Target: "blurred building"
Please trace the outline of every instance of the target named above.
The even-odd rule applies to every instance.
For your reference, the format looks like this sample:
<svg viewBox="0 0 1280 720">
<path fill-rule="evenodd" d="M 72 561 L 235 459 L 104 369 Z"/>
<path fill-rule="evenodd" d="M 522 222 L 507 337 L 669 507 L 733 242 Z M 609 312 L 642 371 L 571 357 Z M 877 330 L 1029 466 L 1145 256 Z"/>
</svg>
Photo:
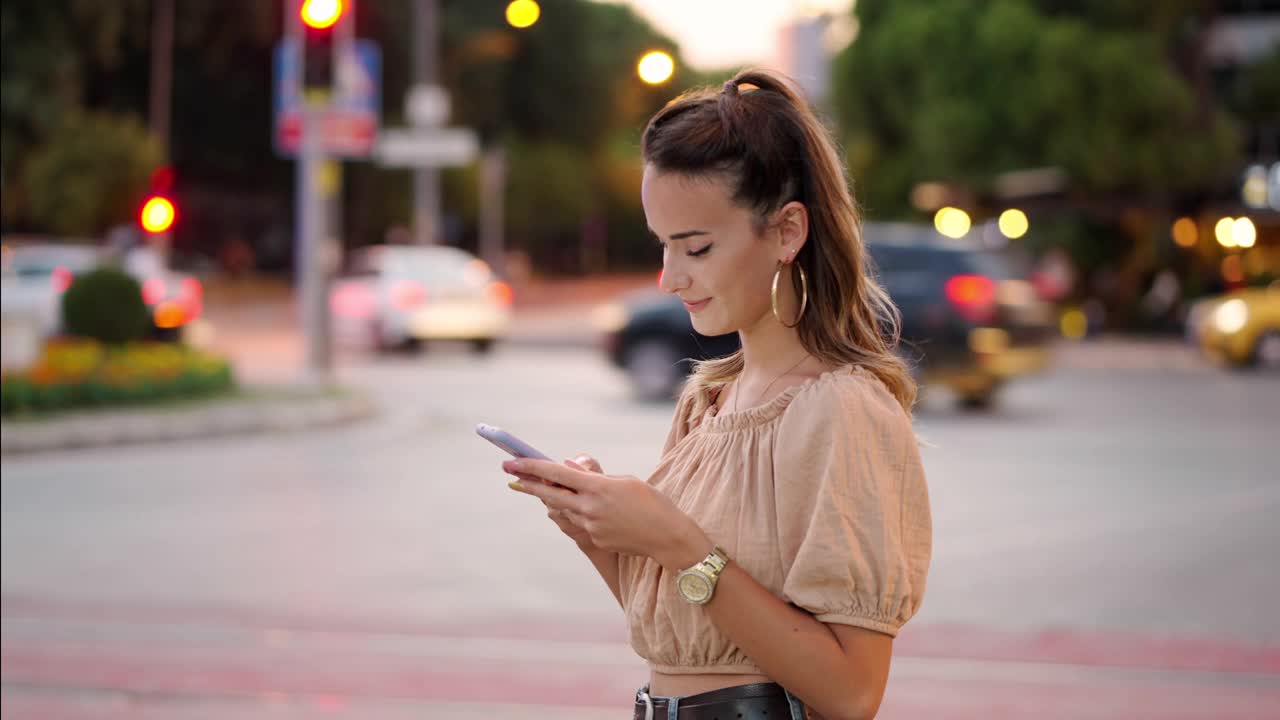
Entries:
<svg viewBox="0 0 1280 720">
<path fill-rule="evenodd" d="M 830 15 L 822 14 L 797 18 L 783 25 L 778 32 L 776 65 L 778 69 L 797 81 L 812 103 L 822 106 L 830 96 L 831 80 L 831 62 L 833 54 L 829 48 L 828 34 L 834 20 Z"/>
</svg>

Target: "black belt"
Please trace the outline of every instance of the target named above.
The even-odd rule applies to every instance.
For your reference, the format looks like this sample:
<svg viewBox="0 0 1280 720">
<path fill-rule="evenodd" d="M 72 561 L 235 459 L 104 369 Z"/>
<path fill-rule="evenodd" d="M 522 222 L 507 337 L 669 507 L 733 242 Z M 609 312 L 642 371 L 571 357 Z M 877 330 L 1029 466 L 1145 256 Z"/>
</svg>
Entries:
<svg viewBox="0 0 1280 720">
<path fill-rule="evenodd" d="M 788 720 L 792 717 L 790 703 L 784 689 L 776 683 L 758 683 L 731 687 L 676 699 L 678 703 L 677 720 L 767 720 Z M 652 720 L 667 720 L 672 697 L 649 697 L 645 688 L 637 693 L 634 720 L 646 720 L 648 706 L 652 704 Z"/>
</svg>

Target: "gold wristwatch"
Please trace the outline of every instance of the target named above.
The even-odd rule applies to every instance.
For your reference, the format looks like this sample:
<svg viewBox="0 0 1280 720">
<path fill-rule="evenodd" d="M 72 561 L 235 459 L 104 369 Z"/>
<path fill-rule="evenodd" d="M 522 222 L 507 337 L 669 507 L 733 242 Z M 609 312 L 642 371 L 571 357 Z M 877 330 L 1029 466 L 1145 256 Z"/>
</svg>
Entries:
<svg viewBox="0 0 1280 720">
<path fill-rule="evenodd" d="M 716 546 L 705 559 L 692 567 L 682 571 L 677 575 L 676 586 L 681 597 L 690 603 L 700 605 L 708 603 L 712 598 L 719 577 L 727 565 L 728 557 L 724 550 Z"/>
</svg>

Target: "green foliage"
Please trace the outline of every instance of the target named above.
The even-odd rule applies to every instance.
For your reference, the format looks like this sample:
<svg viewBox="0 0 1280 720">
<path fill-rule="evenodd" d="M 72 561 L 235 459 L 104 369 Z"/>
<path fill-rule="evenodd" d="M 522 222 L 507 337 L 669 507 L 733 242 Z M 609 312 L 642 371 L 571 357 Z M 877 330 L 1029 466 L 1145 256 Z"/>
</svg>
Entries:
<svg viewBox="0 0 1280 720">
<path fill-rule="evenodd" d="M 68 113 L 61 124 L 40 149 L 30 156 L 24 169 L 23 182 L 28 196 L 26 214 L 34 224 L 51 232 L 64 235 L 86 235 L 98 232 L 113 224 L 132 221 L 137 211 L 139 202 L 148 185 L 150 176 L 160 162 L 160 150 L 142 125 L 134 118 L 100 113 Z"/>
<path fill-rule="evenodd" d="M 661 48 L 676 55 L 675 44 L 658 33 L 626 6 L 575 0 L 550 0 L 543 2 L 540 20 L 531 28 L 516 31 L 502 21 L 506 0 L 479 0 L 447 4 L 444 9 L 444 80 L 455 102 L 455 122 L 478 128 L 488 138 L 512 134 L 530 142 L 547 141 L 570 143 L 593 151 L 618 128 L 637 128 L 681 85 L 681 76 L 659 88 L 649 88 L 636 77 L 635 64 L 644 51 Z"/>
<path fill-rule="evenodd" d="M 4 181 L 3 218 L 10 224 L 22 218 L 24 198 L 29 194 L 22 185 L 21 172 L 29 155 L 63 124 L 65 116 L 81 107 L 89 80 L 96 69 L 118 68 L 124 58 L 124 39 L 137 28 L 147 28 L 147 0 L 121 0 L 105 3 L 82 0 L 26 0 L 0 3 L 0 173 Z"/>
<path fill-rule="evenodd" d="M 140 285 L 133 277 L 116 268 L 104 267 L 92 271 L 77 278 L 64 294 L 62 302 L 62 320 L 67 332 L 73 336 L 89 338 L 110 344 L 118 344 L 142 338 L 151 328 L 150 315 L 142 297 Z"/>
<path fill-rule="evenodd" d="M 1194 190 L 1211 184 L 1236 163 L 1238 137 L 1225 115 L 1197 107 L 1192 89 L 1165 58 L 1165 41 L 1178 25 L 1162 10 L 1151 10 L 1151 30 L 1136 30 L 1129 21 L 1147 11 L 1135 4 L 1094 3 L 1096 12 L 1064 12 L 1057 3 L 1008 0 L 976 3 L 971 0 L 899 1 L 870 0 L 856 5 L 861 25 L 858 39 L 836 59 L 836 109 L 846 129 L 851 172 L 864 181 L 863 198 L 874 214 L 903 214 L 912 185 L 923 180 L 946 180 L 980 193 L 989 190 L 997 173 L 1052 165 L 1064 169 L 1076 190 L 1088 192 Z"/>
<path fill-rule="evenodd" d="M 1241 116 L 1261 125 L 1280 125 L 1280 45 L 1277 45 L 1269 56 L 1246 70 L 1238 79 L 1234 86 L 1230 101 L 1232 108 Z"/>
</svg>

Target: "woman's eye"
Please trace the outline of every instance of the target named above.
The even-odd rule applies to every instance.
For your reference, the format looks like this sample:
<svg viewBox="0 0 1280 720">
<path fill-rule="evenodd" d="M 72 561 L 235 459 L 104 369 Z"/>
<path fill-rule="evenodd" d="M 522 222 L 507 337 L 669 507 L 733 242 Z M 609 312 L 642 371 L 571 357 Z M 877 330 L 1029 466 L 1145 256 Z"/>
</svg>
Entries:
<svg viewBox="0 0 1280 720">
<path fill-rule="evenodd" d="M 698 257 L 706 255 L 711 249 L 712 245 L 708 245 L 700 250 L 695 251 L 691 251 L 686 253 L 689 257 Z"/>
</svg>

